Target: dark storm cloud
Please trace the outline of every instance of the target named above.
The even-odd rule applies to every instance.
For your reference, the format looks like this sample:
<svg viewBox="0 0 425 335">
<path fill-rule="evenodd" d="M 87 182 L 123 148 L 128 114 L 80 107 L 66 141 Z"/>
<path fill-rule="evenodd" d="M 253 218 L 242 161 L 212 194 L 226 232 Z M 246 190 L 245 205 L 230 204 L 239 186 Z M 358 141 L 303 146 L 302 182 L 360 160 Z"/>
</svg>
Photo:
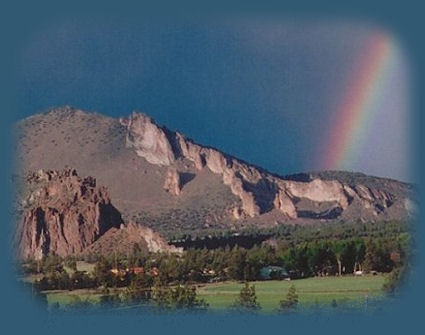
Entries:
<svg viewBox="0 0 425 335">
<path fill-rule="evenodd" d="M 284 24 L 276 22 L 239 22 L 208 23 L 201 25 L 162 25 L 95 22 L 61 23 L 36 33 L 22 54 L 20 108 L 22 117 L 41 111 L 49 107 L 67 104 L 86 110 L 93 110 L 113 116 L 125 115 L 135 109 L 145 111 L 160 123 L 181 131 L 201 143 L 210 145 L 275 172 L 282 174 L 316 169 L 315 158 L 321 151 L 322 138 L 331 126 L 338 100 L 348 88 L 350 76 L 365 39 L 370 31 L 367 27 L 338 23 L 333 24 L 289 22 Z M 399 162 L 389 162 L 385 151 L 385 174 L 403 178 Z M 378 174 L 376 166 L 370 171 Z"/>
</svg>

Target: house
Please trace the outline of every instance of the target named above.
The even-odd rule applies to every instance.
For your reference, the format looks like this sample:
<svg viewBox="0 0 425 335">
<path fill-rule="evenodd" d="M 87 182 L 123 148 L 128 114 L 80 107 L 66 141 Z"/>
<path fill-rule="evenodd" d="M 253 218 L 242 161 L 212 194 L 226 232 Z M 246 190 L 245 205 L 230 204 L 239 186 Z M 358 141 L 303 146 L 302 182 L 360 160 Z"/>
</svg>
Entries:
<svg viewBox="0 0 425 335">
<path fill-rule="evenodd" d="M 122 277 L 126 275 L 127 272 L 124 269 L 112 268 L 110 271 L 113 275 Z"/>
<path fill-rule="evenodd" d="M 144 273 L 144 268 L 142 267 L 134 267 L 130 269 L 135 274 L 139 274 Z"/>
<path fill-rule="evenodd" d="M 109 271 L 116 276 L 118 276 L 118 275 L 122 277 L 126 275 L 127 274 L 131 274 L 131 273 L 135 274 L 139 274 L 144 272 L 144 271 L 143 267 L 133 267 L 124 269 L 113 268 Z"/>
<path fill-rule="evenodd" d="M 119 270 L 117 268 L 113 268 L 109 270 L 111 271 L 110 272 L 114 274 L 114 275 L 118 275 L 119 274 Z"/>
<path fill-rule="evenodd" d="M 132 268 L 127 268 L 126 271 L 127 273 L 131 273 L 136 274 L 144 273 L 144 268 L 142 267 L 130 267 Z"/>
<path fill-rule="evenodd" d="M 283 279 L 288 278 L 290 277 L 288 273 L 284 267 L 280 266 L 267 266 L 260 269 L 260 277 L 262 280 L 279 279 Z"/>
<path fill-rule="evenodd" d="M 215 275 L 217 273 L 214 270 L 205 268 L 202 272 L 204 275 L 211 276 Z"/>
</svg>

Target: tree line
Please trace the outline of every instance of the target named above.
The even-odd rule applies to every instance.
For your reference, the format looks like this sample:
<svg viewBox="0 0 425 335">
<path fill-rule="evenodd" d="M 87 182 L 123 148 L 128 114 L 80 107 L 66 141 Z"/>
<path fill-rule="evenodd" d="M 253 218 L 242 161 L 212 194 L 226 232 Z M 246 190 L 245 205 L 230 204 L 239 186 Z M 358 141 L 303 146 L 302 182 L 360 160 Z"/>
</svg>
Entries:
<svg viewBox="0 0 425 335">
<path fill-rule="evenodd" d="M 343 240 L 322 240 L 290 245 L 281 240 L 275 247 L 266 244 L 247 249 L 238 246 L 214 249 L 188 249 L 183 254 L 147 253 L 140 251 L 131 255 L 91 256 L 90 261 L 95 263 L 94 270 L 90 273 L 76 270 L 76 258 L 70 257 L 63 259 L 56 256 L 50 256 L 41 261 L 29 260 L 20 266 L 21 273 L 42 275 L 34 282 L 34 286 L 40 290 L 69 290 L 85 288 L 114 287 L 128 287 L 135 279 L 140 287 L 152 287 L 155 280 L 164 285 L 203 283 L 229 280 L 244 281 L 262 280 L 260 269 L 269 266 L 283 266 L 292 279 L 318 276 L 347 275 L 359 271 L 363 273 L 373 271 L 387 273 L 408 263 L 410 252 L 408 235 L 400 234 L 399 236 L 384 238 L 351 238 Z M 135 266 L 139 269 L 138 274 L 132 270 Z"/>
<path fill-rule="evenodd" d="M 183 231 L 170 233 L 167 236 L 169 243 L 188 249 L 193 248 L 200 249 L 204 248 L 213 249 L 227 246 L 232 247 L 238 245 L 245 248 L 250 248 L 261 243 L 269 238 L 273 238 L 294 245 L 302 243 L 320 240 L 358 238 L 379 238 L 395 236 L 412 233 L 412 226 L 410 222 L 406 221 L 401 221 L 394 220 L 390 221 L 364 222 L 358 221 L 352 222 L 316 223 L 311 225 L 289 224 L 280 224 L 276 226 L 264 228 L 259 225 L 254 225 L 243 228 L 236 231 L 219 229 L 210 229 L 194 230 L 187 232 Z"/>
</svg>

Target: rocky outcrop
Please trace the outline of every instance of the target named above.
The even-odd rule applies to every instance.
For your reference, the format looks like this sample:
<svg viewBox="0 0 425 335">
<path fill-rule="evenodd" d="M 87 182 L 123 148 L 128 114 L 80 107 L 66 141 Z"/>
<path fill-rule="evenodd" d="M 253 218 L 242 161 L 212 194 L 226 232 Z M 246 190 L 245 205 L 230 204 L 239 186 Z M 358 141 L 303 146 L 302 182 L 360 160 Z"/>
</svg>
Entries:
<svg viewBox="0 0 425 335">
<path fill-rule="evenodd" d="M 241 199 L 241 204 L 234 213 L 235 217 L 242 217 L 244 214 L 252 217 L 256 216 L 260 214 L 260 208 L 257 204 L 254 196 L 252 192 L 247 191 L 244 187 L 243 181 L 240 177 L 236 176 L 234 172 L 230 170 L 224 170 L 223 176 L 223 180 L 224 184 L 229 186 L 233 194 L 237 195 Z M 235 215 L 238 211 L 240 215 Z"/>
<path fill-rule="evenodd" d="M 168 244 L 165 239 L 151 229 L 134 223 L 130 223 L 124 228 L 128 234 L 134 238 L 142 238 L 146 243 L 149 251 L 154 252 L 181 253 L 183 249 Z"/>
<path fill-rule="evenodd" d="M 184 157 L 193 162 L 196 169 L 201 170 L 206 164 L 204 151 L 202 147 L 185 138 L 183 135 L 177 132 L 176 135 L 177 142 L 180 148 L 181 153 Z"/>
<path fill-rule="evenodd" d="M 16 149 L 20 175 L 39 169 L 63 169 L 65 164 L 77 167 L 84 174 L 97 176 L 107 188 L 125 219 L 132 218 L 155 229 L 171 232 L 175 229 L 236 228 L 244 225 L 259 224 L 270 225 L 276 222 L 312 223 L 316 220 L 334 220 L 341 221 L 401 220 L 414 215 L 416 193 L 412 185 L 385 178 L 373 177 L 358 173 L 339 171 L 328 171 L 304 173 L 283 177 L 276 175 L 217 150 L 196 143 L 182 134 L 157 125 L 150 117 L 136 113 L 120 120 L 82 111 L 69 107 L 63 107 L 19 121 L 16 128 L 17 140 Z M 21 202 L 26 214 L 29 209 L 35 209 L 35 202 L 47 192 L 52 198 L 58 191 L 54 185 L 47 190 L 33 187 L 30 194 Z M 34 177 L 47 184 L 56 177 L 53 172 Z M 44 214 L 33 210 L 31 221 Z M 48 236 L 44 234 L 42 240 L 47 240 Z"/>
<path fill-rule="evenodd" d="M 324 181 L 319 179 L 315 179 L 310 182 L 298 182 L 288 181 L 283 183 L 285 189 L 292 198 L 305 198 L 310 200 L 314 202 L 328 202 L 335 201 L 343 209 L 347 209 L 349 202 L 349 200 L 345 191 L 344 185 L 337 181 Z"/>
<path fill-rule="evenodd" d="M 179 195 L 181 191 L 181 182 L 180 175 L 176 168 L 172 167 L 169 167 L 167 171 L 166 178 L 164 184 L 164 189 L 168 192 L 173 195 Z"/>
<path fill-rule="evenodd" d="M 298 217 L 297 212 L 297 210 L 293 202 L 285 191 L 281 190 L 279 190 L 274 201 L 274 207 L 280 211 L 284 214 L 289 218 L 294 219 Z"/>
<path fill-rule="evenodd" d="M 49 253 L 64 256 L 82 251 L 112 227 L 119 227 L 122 222 L 121 214 L 112 204 L 105 188 L 96 186 L 96 181 L 93 177 L 80 178 L 75 170 L 67 169 L 61 172 L 41 170 L 28 176 L 27 180 L 28 184 L 29 194 L 23 202 L 25 209 L 18 228 L 17 236 L 18 256 L 22 258 L 34 257 L 41 258 Z"/>
<path fill-rule="evenodd" d="M 127 147 L 134 148 L 137 155 L 145 158 L 150 163 L 158 165 L 163 165 L 167 166 L 174 162 L 175 158 L 171 145 L 164 131 L 153 122 L 152 119 L 145 115 L 140 113 L 133 113 L 128 119 L 122 118 L 120 120 L 121 124 L 127 128 L 127 132 L 126 143 Z"/>
<path fill-rule="evenodd" d="M 64 256 L 102 250 L 115 250 L 107 244 L 112 244 L 115 249 L 121 247 L 110 243 L 120 237 L 120 242 L 126 245 L 136 242 L 145 245 L 149 251 L 180 252 L 173 247 L 169 246 L 163 238 L 149 228 L 134 224 L 125 225 L 120 213 L 112 204 L 107 191 L 104 187 L 96 185 L 96 179 L 92 177 L 80 178 L 75 169 L 67 169 L 63 171 L 40 170 L 27 176 L 25 181 L 26 195 L 21 201 L 22 214 L 19 221 L 15 239 L 18 258 L 24 259 L 33 257 L 40 259 L 49 254 Z"/>
<path fill-rule="evenodd" d="M 127 127 L 127 145 L 136 149 L 136 153 L 153 164 L 162 165 L 169 165 L 178 159 L 188 160 L 193 163 L 193 167 L 197 170 L 208 168 L 211 172 L 221 175 L 223 183 L 241 200 L 233 209 L 232 214 L 235 219 L 254 217 L 266 212 L 276 209 L 290 219 L 306 215 L 316 219 L 340 216 L 349 206 L 353 200 L 360 203 L 374 215 L 391 206 L 394 201 L 394 196 L 381 190 L 369 188 L 361 184 L 353 187 L 337 180 L 324 180 L 317 178 L 306 181 L 285 180 L 221 152 L 215 149 L 198 145 L 180 133 L 169 131 L 156 125 L 152 119 L 142 114 L 134 113 L 129 119 L 121 122 Z M 164 187 L 169 193 L 176 195 L 180 194 L 181 188 L 179 174 L 175 168 L 170 168 L 167 173 Z M 303 199 L 307 202 L 313 204 L 311 210 L 299 210 L 296 205 Z M 324 202 L 328 208 L 324 211 L 313 209 Z"/>
<path fill-rule="evenodd" d="M 168 244 L 165 239 L 151 229 L 132 222 L 131 222 L 126 225 L 121 225 L 120 228 L 112 228 L 96 241 L 85 249 L 83 253 L 88 254 L 110 255 L 111 253 L 130 254 L 138 250 L 153 252 L 178 253 L 182 253 L 183 249 Z"/>
</svg>

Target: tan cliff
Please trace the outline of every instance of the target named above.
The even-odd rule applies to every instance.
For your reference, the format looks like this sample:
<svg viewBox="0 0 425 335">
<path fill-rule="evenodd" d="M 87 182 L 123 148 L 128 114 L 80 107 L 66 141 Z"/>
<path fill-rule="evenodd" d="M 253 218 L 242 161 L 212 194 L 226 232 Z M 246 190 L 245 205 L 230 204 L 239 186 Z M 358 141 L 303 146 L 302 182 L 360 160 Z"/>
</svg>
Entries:
<svg viewBox="0 0 425 335">
<path fill-rule="evenodd" d="M 279 211 L 289 218 L 296 218 L 300 216 L 296 204 L 301 198 L 314 203 L 328 203 L 330 209 L 339 209 L 341 214 L 347 209 L 352 201 L 355 200 L 371 210 L 374 216 L 378 213 L 374 207 L 385 208 L 391 203 L 391 195 L 378 190 L 374 190 L 362 185 L 358 185 L 354 188 L 336 180 L 324 180 L 317 178 L 307 182 L 285 180 L 248 164 L 215 149 L 199 145 L 177 132 L 171 132 L 155 124 L 151 118 L 138 113 L 134 113 L 127 119 L 122 119 L 121 123 L 127 126 L 127 137 L 139 156 L 146 158 L 150 163 L 160 165 L 170 165 L 177 159 L 185 159 L 191 162 L 196 170 L 207 168 L 212 172 L 221 176 L 223 184 L 228 186 L 233 194 L 240 198 L 240 204 L 236 205 L 232 213 L 235 218 L 254 217 L 274 209 Z M 177 180 L 178 172 L 174 169 L 168 172 L 165 182 L 165 189 L 176 196 L 181 192 Z M 261 197 L 266 191 L 275 195 L 265 202 Z"/>
<path fill-rule="evenodd" d="M 176 168 L 171 167 L 169 168 L 168 168 L 164 184 L 164 189 L 168 192 L 173 195 L 179 195 L 181 191 L 181 182 L 180 175 Z"/>
<path fill-rule="evenodd" d="M 137 154 L 138 155 L 145 158 L 149 163 L 169 166 L 175 159 L 171 146 L 164 132 L 159 127 L 154 124 L 150 118 L 145 115 L 138 113 L 133 113 L 131 117 L 127 119 L 122 118 L 120 121 L 123 126 L 127 127 L 126 145 L 129 147 L 134 148 Z"/>
</svg>

